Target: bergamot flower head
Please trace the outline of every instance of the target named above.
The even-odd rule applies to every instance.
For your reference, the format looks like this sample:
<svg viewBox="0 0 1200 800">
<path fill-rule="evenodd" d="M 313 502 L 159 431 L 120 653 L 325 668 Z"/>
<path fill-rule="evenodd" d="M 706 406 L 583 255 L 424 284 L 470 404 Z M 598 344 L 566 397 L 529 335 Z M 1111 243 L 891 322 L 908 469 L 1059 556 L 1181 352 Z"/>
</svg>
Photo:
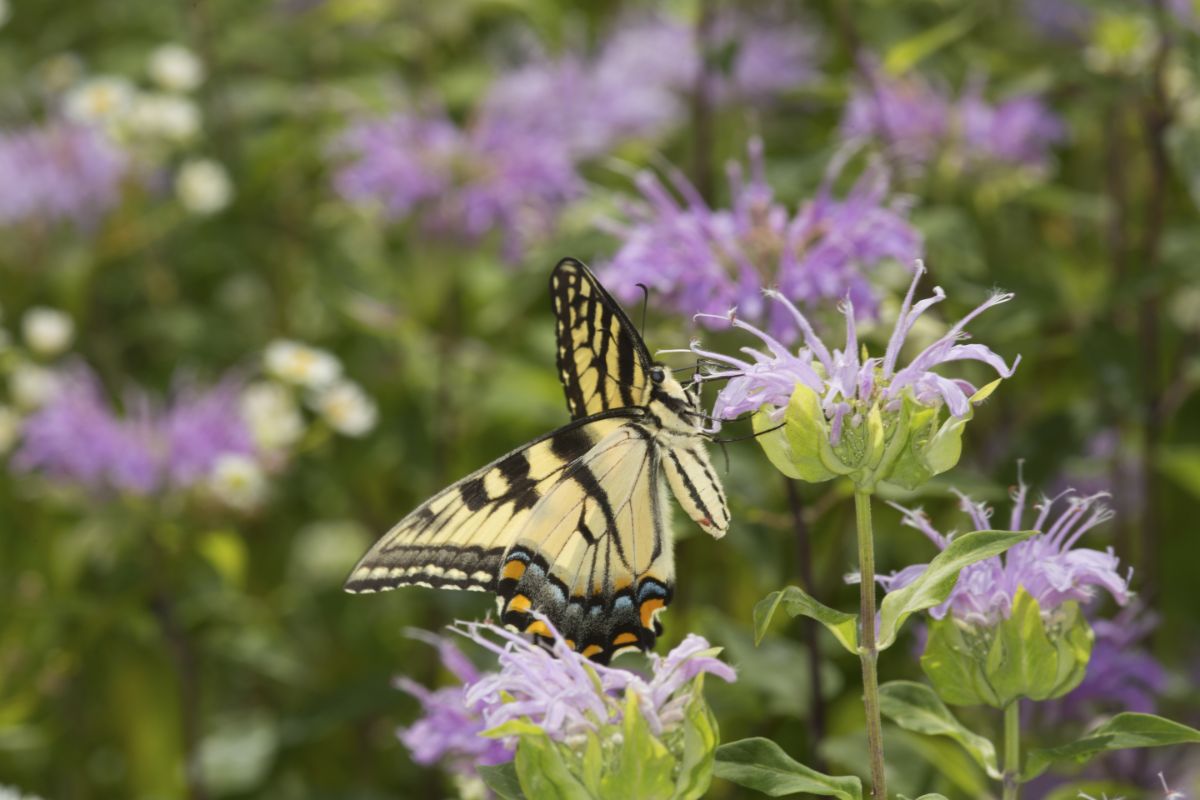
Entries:
<svg viewBox="0 0 1200 800">
<path fill-rule="evenodd" d="M 920 317 L 947 295 L 937 286 L 932 296 L 914 303 L 915 288 L 925 270 L 919 259 L 884 355 L 871 358 L 859 343 L 853 304 L 848 297 L 840 306 L 846 321 L 845 347 L 833 350 L 824 343 L 802 312 L 782 294 L 770 289 L 765 295 L 791 315 L 804 343 L 795 354 L 768 333 L 738 318 L 736 308 L 722 318 L 704 315 L 760 337 L 766 350 L 744 347 L 737 356 L 713 352 L 693 343 L 690 351 L 716 365 L 702 380 L 729 379 L 714 404 L 713 415 L 718 421 L 755 412 L 755 429 L 765 434 L 758 438 L 774 465 L 790 477 L 818 483 L 844 474 L 869 491 L 881 480 L 912 488 L 956 464 L 961 450 L 961 433 L 975 406 L 991 394 L 1000 379 L 980 388 L 961 378 L 947 378 L 933 370 L 949 362 L 977 360 L 993 368 L 1003 379 L 1012 376 L 1020 356 L 1010 365 L 984 344 L 963 342 L 970 337 L 965 327 L 984 311 L 1013 299 L 1012 293 L 995 293 L 904 366 L 899 363 L 902 346 Z M 946 408 L 950 416 L 942 422 L 941 408 Z"/>
<path fill-rule="evenodd" d="M 934 620 L 920 664 L 945 702 L 962 705 L 987 704 L 1001 709 L 1020 697 L 1040 701 L 1060 697 L 1073 690 L 1083 679 L 1091 658 L 1094 635 L 1081 607 L 1105 591 L 1123 606 L 1130 600 L 1129 573 L 1123 575 L 1114 552 L 1076 547 L 1081 537 L 1113 516 L 1104 504 L 1105 494 L 1082 495 L 1070 490 L 1055 497 L 1042 497 L 1029 515 L 1028 488 L 1021 480 L 1012 493 L 1013 504 L 1007 527 L 1013 530 L 1032 530 L 1035 535 L 997 556 L 964 567 L 947 601 L 929 611 Z M 944 550 L 954 535 L 939 533 L 921 511 L 895 506 L 904 513 L 904 524 L 917 528 Z M 992 509 L 960 493 L 962 509 L 969 517 L 972 530 L 992 530 Z M 890 593 L 912 583 L 928 566 L 920 563 L 878 580 Z"/>
</svg>

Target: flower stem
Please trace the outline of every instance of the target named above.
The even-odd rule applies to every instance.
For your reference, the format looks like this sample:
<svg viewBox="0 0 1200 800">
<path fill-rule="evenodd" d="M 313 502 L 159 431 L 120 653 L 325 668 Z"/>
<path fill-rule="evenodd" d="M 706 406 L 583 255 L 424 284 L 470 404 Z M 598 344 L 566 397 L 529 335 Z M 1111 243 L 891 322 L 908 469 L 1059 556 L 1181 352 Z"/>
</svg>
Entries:
<svg viewBox="0 0 1200 800">
<path fill-rule="evenodd" d="M 855 502 L 860 575 L 860 601 L 861 639 L 859 650 L 864 686 L 864 702 L 870 758 L 872 786 L 871 796 L 877 800 L 886 800 L 887 796 L 877 670 L 875 576 L 873 534 L 871 515 L 871 493 L 856 489 Z"/>
<path fill-rule="evenodd" d="M 826 729 L 826 714 L 822 676 L 822 660 L 819 636 L 819 623 L 814 619 L 806 618 L 802 621 L 804 640 L 807 653 L 809 681 L 809 704 L 808 723 L 809 745 L 808 764 L 820 771 L 825 770 L 818 752 L 819 744 L 824 741 Z M 795 535 L 796 569 L 804 590 L 815 597 L 819 595 L 815 583 L 812 560 L 811 532 L 804 514 L 803 502 L 795 481 L 785 477 L 784 482 Z"/>
<path fill-rule="evenodd" d="M 1020 700 L 1013 700 L 1004 710 L 1005 738 L 1005 754 L 1003 780 L 1003 800 L 1018 800 L 1019 788 L 1020 760 Z"/>
</svg>

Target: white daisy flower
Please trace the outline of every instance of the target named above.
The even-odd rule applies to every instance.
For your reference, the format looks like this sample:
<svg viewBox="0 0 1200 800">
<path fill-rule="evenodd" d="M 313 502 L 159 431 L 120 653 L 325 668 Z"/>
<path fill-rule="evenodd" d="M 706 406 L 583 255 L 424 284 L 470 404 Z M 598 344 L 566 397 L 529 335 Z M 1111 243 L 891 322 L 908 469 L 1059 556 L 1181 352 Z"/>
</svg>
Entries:
<svg viewBox="0 0 1200 800">
<path fill-rule="evenodd" d="M 190 212 L 199 215 L 213 214 L 225 208 L 233 198 L 233 186 L 228 174 L 222 165 L 210 159 L 193 159 L 183 164 L 176 175 L 175 184 L 176 196 L 183 207 Z"/>
<path fill-rule="evenodd" d="M 39 356 L 52 357 L 64 352 L 73 341 L 74 323 L 70 315 L 60 310 L 46 307 L 34 307 L 26 311 L 21 320 L 22 336 L 28 347 Z"/>
<path fill-rule="evenodd" d="M 208 485 L 213 494 L 224 504 L 233 508 L 245 511 L 252 510 L 260 505 L 265 497 L 267 487 L 266 478 L 259 464 L 252 457 L 235 453 L 226 453 L 218 457 L 209 476 Z"/>
<path fill-rule="evenodd" d="M 334 382 L 342 375 L 342 363 L 331 353 L 293 340 L 281 339 L 271 342 L 265 350 L 264 361 L 268 373 L 288 383 L 309 388 L 316 388 L 326 386 Z"/>
<path fill-rule="evenodd" d="M 176 43 L 168 43 L 157 48 L 150 54 L 148 67 L 150 76 L 159 86 L 170 91 L 183 92 L 192 91 L 201 85 L 205 77 L 205 68 L 199 58 L 189 49 Z"/>
<path fill-rule="evenodd" d="M 264 450 L 279 450 L 294 444 L 304 434 L 304 421 L 293 395 L 286 387 L 271 381 L 260 381 L 250 385 L 244 390 L 240 400 L 241 413 L 257 445 Z"/>
<path fill-rule="evenodd" d="M 137 137 L 162 139 L 172 143 L 184 143 L 194 139 L 200 130 L 201 118 L 198 106 L 188 98 L 164 93 L 140 93 L 133 100 L 125 126 L 130 134 Z"/>
<path fill-rule="evenodd" d="M 135 95 L 135 89 L 129 81 L 122 77 L 101 75 L 87 80 L 71 89 L 64 98 L 63 112 L 68 119 L 82 124 L 110 123 L 119 119 L 127 113 Z"/>
<path fill-rule="evenodd" d="M 355 437 L 363 436 L 375 427 L 378 417 L 378 409 L 375 403 L 358 384 L 344 379 L 318 392 L 312 399 L 312 406 L 329 424 L 333 429 L 342 434 Z"/>
</svg>

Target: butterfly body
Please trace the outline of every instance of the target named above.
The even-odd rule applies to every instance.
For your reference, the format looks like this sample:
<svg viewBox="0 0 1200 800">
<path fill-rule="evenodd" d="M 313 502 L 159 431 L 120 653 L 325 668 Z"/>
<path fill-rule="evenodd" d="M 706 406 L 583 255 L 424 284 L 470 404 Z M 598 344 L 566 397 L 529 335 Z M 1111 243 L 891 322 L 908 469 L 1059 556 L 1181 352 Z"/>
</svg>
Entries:
<svg viewBox="0 0 1200 800">
<path fill-rule="evenodd" d="M 383 536 L 362 559 L 346 583 L 347 591 L 366 592 L 410 585 L 497 592 L 502 623 L 541 636 L 549 632 L 533 612 L 544 614 L 574 649 L 603 662 L 625 649 L 651 649 L 660 630 L 656 617 L 671 600 L 675 580 L 669 494 L 673 494 L 686 513 L 716 538 L 724 535 L 730 521 L 723 490 L 707 454 L 698 395 L 684 388 L 665 368 L 652 362 L 640 337 L 618 305 L 583 265 L 567 258 L 552 272 L 551 291 L 557 323 L 559 369 L 572 422 L 506 455 L 431 497 Z"/>
</svg>

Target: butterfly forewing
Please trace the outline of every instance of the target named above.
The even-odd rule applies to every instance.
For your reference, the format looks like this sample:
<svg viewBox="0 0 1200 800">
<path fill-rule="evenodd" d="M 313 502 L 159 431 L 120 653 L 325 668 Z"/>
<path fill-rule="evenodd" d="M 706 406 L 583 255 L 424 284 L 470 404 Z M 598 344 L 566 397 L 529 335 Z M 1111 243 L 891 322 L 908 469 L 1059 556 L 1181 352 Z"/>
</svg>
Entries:
<svg viewBox="0 0 1200 800">
<path fill-rule="evenodd" d="M 614 408 L 645 406 L 649 400 L 651 359 L 641 338 L 620 307 L 585 266 L 572 259 L 563 259 L 551 274 L 550 289 L 557 325 L 557 363 L 571 417 L 577 419 Z"/>
<path fill-rule="evenodd" d="M 352 592 L 380 591 L 404 585 L 422 585 L 473 590 L 495 590 L 502 557 L 542 496 L 560 479 L 566 469 L 611 432 L 621 427 L 636 410 L 625 410 L 573 422 L 506 455 L 439 492 L 401 520 L 371 548 L 354 569 L 344 588 Z"/>
</svg>

